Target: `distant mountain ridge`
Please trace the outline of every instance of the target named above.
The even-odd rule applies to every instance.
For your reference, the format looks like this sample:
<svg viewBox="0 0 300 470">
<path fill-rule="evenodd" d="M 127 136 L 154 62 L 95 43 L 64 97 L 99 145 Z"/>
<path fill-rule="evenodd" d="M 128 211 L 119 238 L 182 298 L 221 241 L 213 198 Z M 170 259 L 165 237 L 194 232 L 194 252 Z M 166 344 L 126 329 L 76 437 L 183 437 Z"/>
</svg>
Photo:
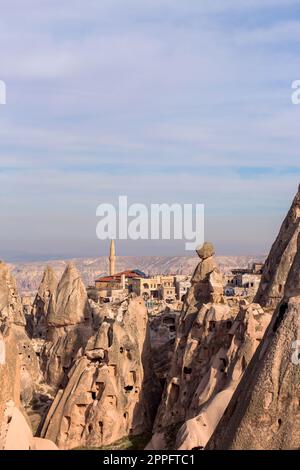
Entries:
<svg viewBox="0 0 300 470">
<path fill-rule="evenodd" d="M 61 276 L 68 262 L 74 262 L 86 286 L 93 285 L 96 277 L 102 274 L 107 276 L 108 272 L 108 257 L 99 257 L 97 258 L 75 258 L 71 260 L 62 259 L 58 260 L 26 262 L 19 262 L 10 264 L 13 274 L 17 281 L 18 288 L 22 294 L 29 294 L 33 295 L 37 290 L 41 281 L 44 269 L 48 265 L 52 266 L 58 276 Z M 180 256 L 176 257 L 168 256 L 118 256 L 116 264 L 117 271 L 122 271 L 128 269 L 138 269 L 150 275 L 159 274 L 191 274 L 199 260 L 196 254 L 192 256 Z M 255 256 L 217 256 L 216 259 L 222 272 L 227 272 L 235 268 L 241 268 L 246 267 L 255 261 L 262 262 L 267 258 L 263 255 Z"/>
</svg>

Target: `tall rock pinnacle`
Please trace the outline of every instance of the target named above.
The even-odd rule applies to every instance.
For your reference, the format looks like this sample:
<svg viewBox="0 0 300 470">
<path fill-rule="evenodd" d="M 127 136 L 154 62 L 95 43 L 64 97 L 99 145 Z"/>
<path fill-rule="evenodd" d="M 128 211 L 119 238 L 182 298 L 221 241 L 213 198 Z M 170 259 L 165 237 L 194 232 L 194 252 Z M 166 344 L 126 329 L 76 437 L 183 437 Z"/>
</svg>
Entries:
<svg viewBox="0 0 300 470">
<path fill-rule="evenodd" d="M 154 424 L 154 434 L 146 449 L 150 450 L 168 448 L 170 426 L 177 431 L 176 440 L 171 444 L 173 448 L 183 450 L 196 448 L 204 448 L 222 416 L 269 323 L 271 316 L 265 313 L 258 304 L 249 304 L 245 299 L 235 305 L 229 304 L 223 296 L 223 284 L 222 277 L 215 265 L 214 250 L 212 243 L 206 243 L 196 251 L 200 259 L 191 281 L 191 287 L 187 295 L 179 321 L 171 365 L 163 395 Z"/>
<path fill-rule="evenodd" d="M 0 322 L 5 321 L 9 323 L 13 323 L 20 326 L 25 326 L 26 322 L 25 321 L 21 299 L 17 291 L 16 281 L 13 276 L 12 276 L 8 267 L 4 262 L 0 261 Z"/>
<path fill-rule="evenodd" d="M 44 272 L 44 274 L 36 296 L 33 305 L 32 313 L 33 317 L 34 331 L 34 336 L 39 337 L 45 337 L 47 326 L 46 319 L 51 297 L 55 294 L 58 283 L 58 280 L 54 270 L 49 266 L 47 266 Z"/>
<path fill-rule="evenodd" d="M 300 336 L 300 234 L 297 243 L 298 250 L 287 278 L 282 300 L 276 309 L 271 322 L 229 405 L 208 445 L 208 449 L 263 449 L 268 450 L 299 449 L 300 429 L 300 412 L 299 405 L 300 375 L 299 352 L 297 347 Z"/>
<path fill-rule="evenodd" d="M 57 443 L 61 449 L 69 449 L 80 446 L 97 447 L 108 445 L 125 436 L 141 435 L 151 430 L 153 420 L 151 409 L 156 398 L 157 394 L 155 387 L 151 359 L 151 352 L 148 333 L 148 320 L 146 307 L 142 298 L 136 298 L 131 300 L 126 311 L 122 314 L 102 323 L 99 329 L 89 340 L 83 355 L 77 359 L 68 376 L 68 382 L 63 390 L 61 390 L 50 409 L 42 430 L 42 435 Z"/>
<path fill-rule="evenodd" d="M 254 301 L 265 307 L 276 307 L 282 298 L 284 291 L 284 287 L 297 250 L 297 239 L 300 232 L 300 185 L 298 192 L 286 217 L 282 225 L 279 233 L 272 247 L 269 255 L 264 266 L 263 273 L 260 285 Z"/>
<path fill-rule="evenodd" d="M 60 326 L 74 325 L 80 323 L 84 323 L 87 318 L 89 318 L 90 311 L 88 301 L 87 293 L 84 285 L 74 264 L 70 263 L 67 266 L 58 286 L 55 294 L 51 298 L 47 318 L 47 322 L 49 326 L 59 327 Z"/>
</svg>

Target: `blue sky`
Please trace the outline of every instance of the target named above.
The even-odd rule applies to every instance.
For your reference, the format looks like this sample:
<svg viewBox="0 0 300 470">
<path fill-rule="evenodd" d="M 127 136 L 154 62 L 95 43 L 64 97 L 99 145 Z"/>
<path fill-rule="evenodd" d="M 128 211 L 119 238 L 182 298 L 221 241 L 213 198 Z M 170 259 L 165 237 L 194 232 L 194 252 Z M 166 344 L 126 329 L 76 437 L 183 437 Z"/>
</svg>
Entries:
<svg viewBox="0 0 300 470">
<path fill-rule="evenodd" d="M 119 194 L 127 194 L 130 202 L 155 202 L 204 203 L 206 208 L 206 238 L 214 241 L 220 254 L 260 254 L 268 251 L 300 180 L 299 138 L 300 107 L 291 104 L 291 82 L 300 78 L 300 0 L 152 0 L 38 0 L 12 0 L 1 6 L 0 27 L 0 78 L 7 84 L 7 105 L 0 107 L 0 196 L 1 212 L 0 257 L 9 259 L 19 252 L 26 257 L 84 256 L 106 254 L 107 245 L 96 239 L 96 207 L 102 202 L 115 202 Z M 183 242 L 139 242 L 119 242 L 118 251 L 123 254 L 185 255 Z"/>
</svg>

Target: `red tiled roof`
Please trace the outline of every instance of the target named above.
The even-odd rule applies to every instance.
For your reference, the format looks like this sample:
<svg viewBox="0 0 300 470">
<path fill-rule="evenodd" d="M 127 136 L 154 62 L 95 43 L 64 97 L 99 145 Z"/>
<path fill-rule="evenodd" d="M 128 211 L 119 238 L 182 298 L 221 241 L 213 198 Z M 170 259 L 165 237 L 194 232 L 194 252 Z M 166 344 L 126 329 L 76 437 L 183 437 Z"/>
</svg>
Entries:
<svg viewBox="0 0 300 470">
<path fill-rule="evenodd" d="M 97 279 L 96 277 L 96 281 L 101 282 L 120 281 L 122 275 L 125 275 L 125 278 L 133 278 L 140 277 L 140 275 L 134 271 L 128 270 L 126 271 L 120 272 L 115 274 L 111 276 L 101 277 L 100 275 Z"/>
</svg>

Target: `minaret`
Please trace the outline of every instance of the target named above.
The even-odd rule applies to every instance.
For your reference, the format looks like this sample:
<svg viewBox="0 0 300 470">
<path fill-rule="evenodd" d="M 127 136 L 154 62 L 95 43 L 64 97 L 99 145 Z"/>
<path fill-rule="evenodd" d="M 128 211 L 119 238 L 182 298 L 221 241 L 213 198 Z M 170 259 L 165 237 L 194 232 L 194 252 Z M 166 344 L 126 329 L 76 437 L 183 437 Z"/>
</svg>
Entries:
<svg viewBox="0 0 300 470">
<path fill-rule="evenodd" d="M 113 240 L 111 240 L 110 248 L 109 261 L 109 272 L 110 276 L 113 276 L 115 273 L 115 263 L 116 259 L 115 248 L 115 241 Z"/>
</svg>

